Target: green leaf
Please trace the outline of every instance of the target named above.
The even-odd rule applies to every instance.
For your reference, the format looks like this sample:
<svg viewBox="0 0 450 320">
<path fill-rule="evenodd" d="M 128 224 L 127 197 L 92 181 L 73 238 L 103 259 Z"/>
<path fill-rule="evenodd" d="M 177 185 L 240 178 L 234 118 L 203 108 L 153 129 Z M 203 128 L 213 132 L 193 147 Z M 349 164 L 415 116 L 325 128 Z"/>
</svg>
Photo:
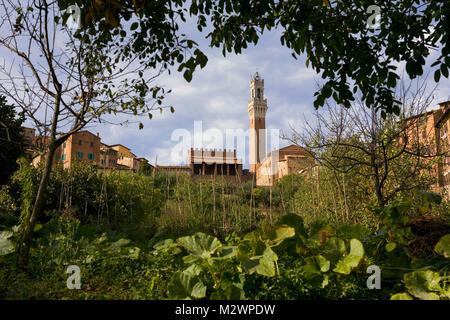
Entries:
<svg viewBox="0 0 450 320">
<path fill-rule="evenodd" d="M 197 276 L 192 277 L 191 275 L 193 271 L 192 270 L 187 272 L 188 273 L 179 271 L 173 274 L 168 286 L 168 290 L 171 297 L 177 299 L 202 298 L 206 297 L 206 291 L 207 287 L 203 283 Z"/>
<path fill-rule="evenodd" d="M 245 299 L 245 293 L 243 289 L 245 280 L 245 275 L 241 273 L 236 274 L 231 272 L 225 271 L 221 278 L 220 286 L 219 290 L 214 291 L 211 296 L 211 299 L 216 300 L 241 300 Z"/>
<path fill-rule="evenodd" d="M 387 252 L 389 252 L 393 251 L 396 247 L 397 246 L 395 242 L 388 242 L 390 243 L 386 244 L 385 248 Z"/>
<path fill-rule="evenodd" d="M 394 294 L 390 299 L 391 300 L 413 300 L 413 297 L 407 293 L 396 293 L 398 294 Z"/>
<path fill-rule="evenodd" d="M 183 76 L 187 82 L 190 82 L 192 79 L 192 72 L 190 70 L 186 70 L 183 74 Z"/>
<path fill-rule="evenodd" d="M 307 237 L 307 232 L 304 226 L 304 222 L 302 218 L 299 215 L 295 214 L 287 214 L 282 217 L 279 222 L 280 224 L 289 226 L 294 228 L 296 236 L 297 235 L 301 235 L 305 237 Z"/>
<path fill-rule="evenodd" d="M 122 238 L 113 243 L 107 248 L 104 250 L 108 251 L 112 251 L 120 249 L 122 247 L 127 245 L 130 241 L 129 239 L 124 239 Z"/>
<path fill-rule="evenodd" d="M 441 74 L 439 69 L 437 69 L 434 74 L 434 78 L 435 82 L 439 82 Z"/>
<path fill-rule="evenodd" d="M 249 246 L 245 245 L 241 245 L 239 248 L 238 256 L 240 260 L 243 270 L 249 274 L 258 273 L 258 274 L 270 277 L 275 275 L 276 271 L 276 264 L 278 257 L 275 252 L 271 249 L 269 245 L 261 241 L 257 241 L 259 242 L 253 244 L 253 248 L 249 248 Z"/>
<path fill-rule="evenodd" d="M 237 247 L 233 246 L 224 246 L 221 251 L 221 255 L 217 257 L 213 257 L 214 260 L 220 260 L 229 259 L 235 257 L 237 254 Z"/>
<path fill-rule="evenodd" d="M 11 253 L 15 251 L 15 247 L 13 242 L 10 240 L 9 239 L 13 234 L 13 232 L 9 231 L 1 231 L 0 234 L 0 256 L 6 255 Z"/>
<path fill-rule="evenodd" d="M 198 276 L 202 271 L 202 267 L 196 264 L 193 264 L 184 270 L 182 271 L 186 274 L 192 277 Z"/>
<path fill-rule="evenodd" d="M 345 246 L 345 242 L 341 239 L 335 237 L 331 237 L 322 247 L 322 255 L 328 259 L 334 266 L 344 255 L 346 250 Z"/>
<path fill-rule="evenodd" d="M 438 273 L 430 270 L 423 271 L 418 271 L 410 273 L 405 274 L 403 278 L 406 287 L 409 293 L 415 297 L 424 300 L 438 300 L 439 296 L 431 291 L 439 291 L 440 289 L 439 282 L 441 279 Z"/>
<path fill-rule="evenodd" d="M 334 272 L 344 274 L 350 274 L 352 268 L 357 267 L 360 261 L 364 255 L 364 249 L 362 243 L 356 239 L 352 239 L 350 242 L 350 253 L 338 262 L 336 266 L 333 270 Z"/>
<path fill-rule="evenodd" d="M 222 246 L 222 243 L 216 238 L 200 232 L 193 234 L 195 235 L 182 237 L 177 239 L 177 243 L 187 250 L 191 254 L 199 257 L 204 259 L 208 259 L 213 254 Z"/>
<path fill-rule="evenodd" d="M 270 226 L 266 225 L 262 232 L 264 232 L 263 237 L 267 242 L 268 244 L 272 246 L 276 246 L 280 244 L 283 240 L 294 236 L 295 234 L 295 229 L 292 227 L 284 225 L 285 226 L 279 226 L 274 228 Z"/>
<path fill-rule="evenodd" d="M 127 256 L 126 257 L 131 259 L 133 260 L 137 260 L 139 258 L 140 250 L 142 250 L 138 247 L 132 247 L 134 248 L 130 248 Z"/>
<path fill-rule="evenodd" d="M 130 30 L 132 30 L 132 31 L 137 29 L 138 27 L 138 22 L 135 22 L 131 24 Z"/>
<path fill-rule="evenodd" d="M 330 261 L 329 261 L 321 255 L 316 255 L 318 256 L 314 256 L 305 258 L 305 260 L 306 264 L 302 267 L 303 272 L 308 273 L 318 273 L 325 272 L 329 271 L 330 267 Z"/>
<path fill-rule="evenodd" d="M 440 67 L 441 73 L 445 78 L 448 78 L 449 74 L 449 72 L 447 67 L 448 66 L 442 63 Z"/>
<path fill-rule="evenodd" d="M 440 254 L 447 258 L 450 258 L 450 234 L 448 234 L 440 239 L 436 245 L 435 247 L 435 251 Z"/>
</svg>

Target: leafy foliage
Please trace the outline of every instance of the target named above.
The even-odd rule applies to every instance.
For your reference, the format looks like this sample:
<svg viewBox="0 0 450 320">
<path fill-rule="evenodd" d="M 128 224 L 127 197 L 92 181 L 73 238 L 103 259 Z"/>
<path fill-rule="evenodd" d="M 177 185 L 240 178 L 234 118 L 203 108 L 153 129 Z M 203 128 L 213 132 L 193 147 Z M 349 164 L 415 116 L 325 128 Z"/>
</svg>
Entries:
<svg viewBox="0 0 450 320">
<path fill-rule="evenodd" d="M 3 185 L 7 183 L 9 178 L 18 168 L 17 161 L 19 157 L 24 155 L 26 146 L 27 145 L 24 139 L 22 124 L 25 119 L 23 113 L 17 114 L 15 106 L 7 104 L 5 96 L 0 95 L 0 167 L 2 168 L 0 172 L 0 185 Z"/>
</svg>

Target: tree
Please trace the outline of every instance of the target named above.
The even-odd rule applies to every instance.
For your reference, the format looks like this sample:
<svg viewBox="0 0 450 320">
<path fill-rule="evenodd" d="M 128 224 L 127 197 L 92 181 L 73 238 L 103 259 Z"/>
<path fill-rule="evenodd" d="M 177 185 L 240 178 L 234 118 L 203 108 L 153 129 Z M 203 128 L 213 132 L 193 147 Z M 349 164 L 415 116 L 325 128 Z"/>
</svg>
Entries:
<svg viewBox="0 0 450 320">
<path fill-rule="evenodd" d="M 42 139 L 43 143 L 38 151 L 44 156 L 44 167 L 37 194 L 29 211 L 24 213 L 22 237 L 18 247 L 18 264 L 23 267 L 27 264 L 29 250 L 31 245 L 34 227 L 42 209 L 55 150 L 72 134 L 77 132 L 92 122 L 110 122 L 121 124 L 129 120 L 117 115 L 148 115 L 151 119 L 151 112 L 156 109 L 163 110 L 162 102 L 168 91 L 155 84 L 157 77 L 167 70 L 168 66 L 177 63 L 176 57 L 186 46 L 173 40 L 172 45 L 166 47 L 168 35 L 163 27 L 158 34 L 158 22 L 151 37 L 154 45 L 151 49 L 154 58 L 147 60 L 148 56 L 128 53 L 125 47 L 136 47 L 139 43 L 131 42 L 123 46 L 126 36 L 123 32 L 117 34 L 107 29 L 103 36 L 96 37 L 90 34 L 88 28 L 79 28 L 73 31 L 66 23 L 70 13 L 60 11 L 56 1 L 46 0 L 1 0 L 0 45 L 10 53 L 0 68 L 2 79 L 0 83 L 0 92 L 17 105 L 28 119 L 32 121 Z M 182 54 L 189 57 L 189 51 Z M 131 25 L 129 29 L 134 29 L 136 25 Z"/>
<path fill-rule="evenodd" d="M 0 166 L 2 169 L 0 173 L 0 185 L 6 184 L 12 173 L 18 169 L 17 159 L 25 154 L 26 144 L 23 135 L 22 123 L 24 122 L 24 118 L 23 114 L 17 115 L 14 105 L 8 105 L 6 101 L 6 97 L 0 95 Z"/>
<path fill-rule="evenodd" d="M 405 62 L 407 75 L 412 79 L 422 75 L 426 60 L 434 50 L 439 53 L 433 63 L 435 81 L 449 77 L 450 59 L 450 2 L 446 0 L 421 1 L 417 0 L 311 0 L 284 1 L 268 0 L 255 1 L 241 0 L 194 0 L 188 4 L 186 0 L 163 1 L 127 0 L 123 1 L 111 0 L 59 0 L 60 4 L 65 6 L 76 3 L 80 6 L 86 22 L 91 23 L 100 21 L 100 26 L 109 25 L 114 29 L 122 30 L 127 24 L 121 24 L 122 20 L 129 21 L 132 16 L 137 17 L 141 32 L 134 32 L 134 41 L 140 45 L 125 48 L 132 51 L 151 48 L 153 41 L 143 29 L 151 24 L 152 19 L 165 16 L 172 17 L 172 30 L 178 30 L 177 17 L 184 21 L 187 14 L 196 17 L 198 30 L 206 33 L 212 47 L 222 47 L 223 56 L 228 52 L 240 53 L 251 44 L 257 44 L 261 35 L 274 29 L 281 30 L 281 44 L 292 50 L 295 59 L 302 54 L 307 55 L 306 65 L 312 68 L 327 81 L 315 94 L 316 99 L 313 105 L 317 108 L 324 105 L 326 99 L 332 97 L 339 104 L 349 107 L 355 100 L 355 94 L 359 94 L 365 105 L 380 110 L 383 117 L 388 113 L 401 114 L 401 102 L 395 99 L 395 89 L 399 82 L 398 63 Z M 180 65 L 181 69 L 186 68 L 185 77 L 189 81 L 197 60 L 205 61 L 203 54 L 199 54 L 199 59 L 192 59 Z M 101 28 L 93 30 L 103 37 L 105 32 Z"/>
<path fill-rule="evenodd" d="M 147 159 L 143 159 L 145 160 L 142 160 L 139 166 L 138 173 L 144 175 L 148 176 L 152 174 L 154 169 L 150 164 Z"/>
<path fill-rule="evenodd" d="M 360 99 L 358 104 L 349 109 L 339 105 L 326 104 L 327 114 L 316 112 L 315 119 L 316 124 L 307 123 L 305 130 L 302 134 L 294 130 L 291 140 L 303 146 L 322 165 L 332 170 L 336 175 L 343 174 L 356 175 L 371 182 L 371 189 L 375 195 L 378 206 L 383 207 L 399 193 L 413 190 L 426 188 L 433 182 L 428 173 L 432 166 L 432 160 L 440 156 L 436 151 L 427 152 L 419 138 L 419 133 L 423 132 L 421 117 L 426 116 L 426 108 L 432 104 L 433 95 L 427 93 L 425 82 L 413 88 L 412 81 L 409 86 L 400 88 L 399 98 L 402 102 L 401 116 L 389 115 L 385 119 L 373 108 L 367 108 Z"/>
<path fill-rule="evenodd" d="M 82 30 L 87 30 L 94 43 L 108 46 L 113 45 L 124 59 L 139 58 L 141 64 L 147 68 L 153 69 L 160 64 L 171 73 L 170 67 L 178 65 L 178 71 L 182 72 L 185 79 L 190 82 L 196 67 L 205 67 L 208 59 L 198 47 L 198 44 L 181 31 L 180 24 L 186 22 L 186 16 L 188 12 L 186 5 L 186 0 L 155 1 L 139 0 L 57 0 L 61 10 L 67 10 L 75 5 L 80 12 L 81 18 Z M 80 37 L 81 33 L 75 33 L 75 37 Z"/>
</svg>

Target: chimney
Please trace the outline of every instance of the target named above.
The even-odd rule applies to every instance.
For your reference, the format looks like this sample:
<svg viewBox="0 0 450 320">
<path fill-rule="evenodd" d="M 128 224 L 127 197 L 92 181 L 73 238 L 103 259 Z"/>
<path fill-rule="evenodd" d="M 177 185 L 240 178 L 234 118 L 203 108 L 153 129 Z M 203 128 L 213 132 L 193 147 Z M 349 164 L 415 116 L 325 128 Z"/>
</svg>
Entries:
<svg viewBox="0 0 450 320">
<path fill-rule="evenodd" d="M 97 137 L 99 137 L 99 132 L 96 133 Z"/>
</svg>

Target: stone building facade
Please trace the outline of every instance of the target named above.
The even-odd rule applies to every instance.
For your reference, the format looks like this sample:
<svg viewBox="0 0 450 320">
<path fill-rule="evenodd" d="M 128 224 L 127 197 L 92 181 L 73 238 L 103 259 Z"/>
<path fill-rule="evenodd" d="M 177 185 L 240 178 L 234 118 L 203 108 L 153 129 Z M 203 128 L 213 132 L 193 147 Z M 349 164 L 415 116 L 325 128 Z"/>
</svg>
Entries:
<svg viewBox="0 0 450 320">
<path fill-rule="evenodd" d="M 301 174 L 314 167 L 315 163 L 314 159 L 301 147 L 295 145 L 292 145 L 273 151 L 267 155 L 258 167 L 256 174 L 256 184 L 259 186 L 273 186 L 276 181 L 289 174 Z"/>
<path fill-rule="evenodd" d="M 117 151 L 117 163 L 118 165 L 127 167 L 136 172 L 139 170 L 140 161 L 136 156 L 129 148 L 121 144 L 110 145 L 109 147 L 114 150 Z"/>
</svg>

